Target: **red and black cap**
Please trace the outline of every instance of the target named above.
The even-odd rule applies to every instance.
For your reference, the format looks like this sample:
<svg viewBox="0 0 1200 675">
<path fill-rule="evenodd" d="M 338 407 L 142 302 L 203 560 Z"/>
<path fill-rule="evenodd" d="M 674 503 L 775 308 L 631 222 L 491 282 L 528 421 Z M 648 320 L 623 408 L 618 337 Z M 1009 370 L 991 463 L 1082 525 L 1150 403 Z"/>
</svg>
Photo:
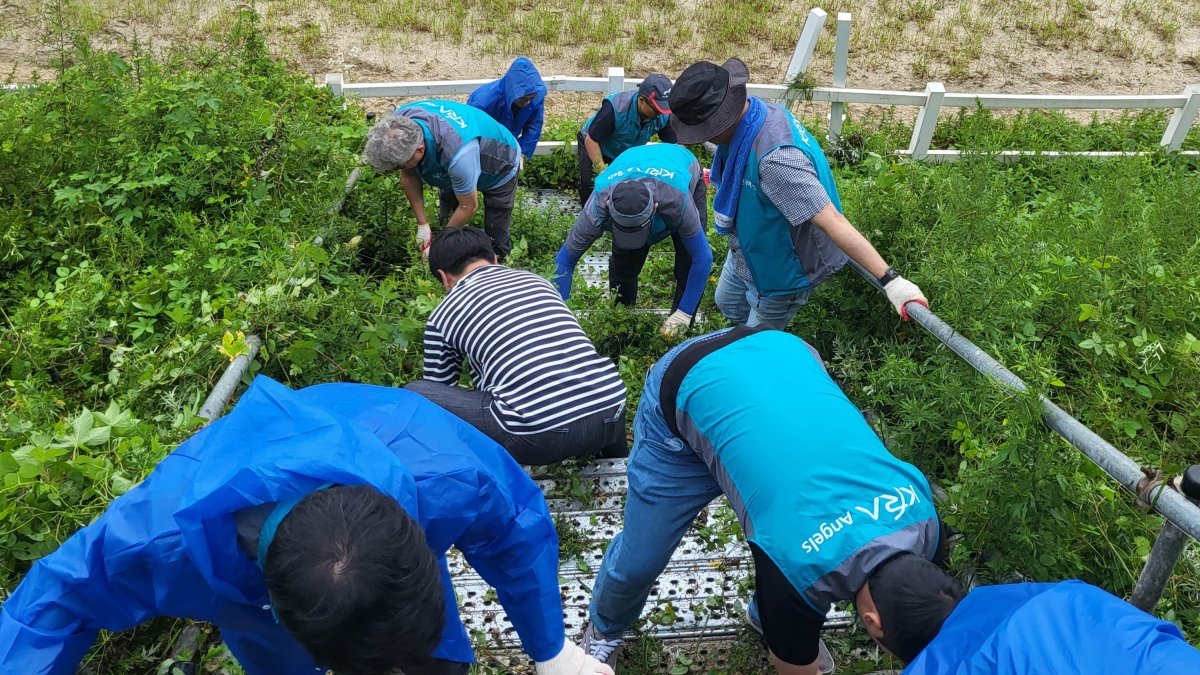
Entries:
<svg viewBox="0 0 1200 675">
<path fill-rule="evenodd" d="M 672 83 L 664 74 L 653 73 L 644 78 L 638 88 L 639 96 L 644 97 L 659 114 L 670 114 L 671 110 L 669 102 L 669 98 L 672 88 Z"/>
</svg>

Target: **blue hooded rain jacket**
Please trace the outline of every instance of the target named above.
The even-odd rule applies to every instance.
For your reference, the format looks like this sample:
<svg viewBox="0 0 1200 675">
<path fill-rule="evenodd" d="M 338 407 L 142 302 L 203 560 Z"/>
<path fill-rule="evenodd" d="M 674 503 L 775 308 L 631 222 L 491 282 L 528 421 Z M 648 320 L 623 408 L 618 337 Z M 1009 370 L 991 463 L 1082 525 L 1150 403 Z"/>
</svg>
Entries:
<svg viewBox="0 0 1200 675">
<path fill-rule="evenodd" d="M 1187 644 L 1176 625 L 1157 619 L 1099 588 L 1077 581 L 1055 583 L 1026 583 L 980 587 L 972 591 L 956 608 L 933 640 L 904 671 L 902 675 L 1097 675 L 1108 673 L 1127 675 L 1195 675 L 1200 672 L 1200 652 Z"/>
<path fill-rule="evenodd" d="M 530 59 L 520 56 L 512 63 L 503 77 L 481 86 L 469 95 L 467 103 L 482 110 L 510 131 L 518 141 L 522 154 L 527 158 L 532 157 L 541 136 L 544 119 L 544 102 L 547 89 L 536 67 Z M 529 94 L 534 94 L 534 99 L 514 116 L 512 106 L 515 101 Z"/>
<path fill-rule="evenodd" d="M 238 546 L 234 516 L 236 511 L 305 494 L 327 484 L 369 484 L 392 497 L 424 527 L 428 543 L 439 559 L 448 613 L 436 658 L 461 662 L 473 661 L 472 647 L 459 616 L 444 553 L 453 545 L 495 589 L 529 656 L 546 661 L 560 652 L 564 641 L 556 532 L 539 488 L 499 445 L 456 417 L 410 391 L 359 384 L 325 384 L 296 391 L 259 376 L 230 413 L 197 433 L 164 459 L 139 486 L 113 501 L 105 513 L 36 563 L 0 611 L 0 673 L 72 674 L 101 629 L 123 630 L 158 616 L 185 617 L 214 623 L 248 675 L 307 674 L 324 671 L 273 618 L 262 572 Z"/>
</svg>

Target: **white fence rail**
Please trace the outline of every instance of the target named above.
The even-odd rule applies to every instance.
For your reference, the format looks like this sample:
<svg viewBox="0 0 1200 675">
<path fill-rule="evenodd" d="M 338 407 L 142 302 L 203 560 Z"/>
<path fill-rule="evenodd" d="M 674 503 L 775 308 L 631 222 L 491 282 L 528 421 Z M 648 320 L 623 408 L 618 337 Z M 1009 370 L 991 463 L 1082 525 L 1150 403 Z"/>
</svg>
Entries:
<svg viewBox="0 0 1200 675">
<path fill-rule="evenodd" d="M 940 110 L 958 108 L 1088 110 L 1170 109 L 1174 111 L 1159 144 L 1166 152 L 1180 152 L 1182 145 L 1200 110 L 1200 84 L 1192 84 L 1179 94 L 1145 95 L 1057 95 L 948 92 L 941 82 L 931 82 L 920 92 L 849 88 L 845 87 L 851 13 L 838 13 L 834 60 L 833 86 L 813 88 L 802 92 L 805 100 L 830 103 L 829 133 L 831 137 L 839 136 L 846 104 L 919 107 L 908 149 L 896 151 L 915 159 L 937 162 L 956 161 L 969 151 L 930 149 Z M 339 72 L 326 75 L 326 84 L 336 96 L 369 97 L 424 97 L 468 94 L 491 79 L 380 83 L 347 83 Z M 635 89 L 642 81 L 637 78 L 625 78 L 624 68 L 608 68 L 608 77 L 580 77 L 557 75 L 544 78 L 548 92 L 587 92 L 608 94 Z M 826 20 L 826 12 L 814 8 L 808 15 L 786 73 L 786 81 L 793 82 L 810 65 L 818 38 Z M 1010 150 L 995 154 L 998 159 L 1011 160 L 1027 156 L 1062 157 L 1082 156 L 1095 157 L 1138 156 L 1146 152 L 1095 151 L 1091 152 Z M 747 86 L 748 93 L 772 100 L 795 99 L 799 93 L 785 84 L 751 84 Z M 548 154 L 565 145 L 574 146 L 573 142 L 540 142 L 535 154 Z M 1200 155 L 1196 150 L 1180 154 Z"/>
<path fill-rule="evenodd" d="M 801 92 L 784 84 L 748 84 L 748 94 L 772 100 L 794 100 L 802 95 L 805 100 L 830 104 L 829 132 L 831 137 L 839 136 L 846 105 L 910 106 L 919 108 L 908 147 L 895 153 L 932 162 L 956 161 L 970 151 L 930 149 L 939 113 L 944 109 L 981 107 L 987 109 L 1123 110 L 1161 109 L 1174 111 L 1159 142 L 1163 150 L 1193 156 L 1200 155 L 1197 151 L 1180 152 L 1185 139 L 1200 113 L 1200 84 L 1192 84 L 1177 94 L 1141 95 L 1063 95 L 948 92 L 941 82 L 929 82 L 923 92 L 846 88 L 846 79 L 851 13 L 838 13 L 834 58 L 833 86 L 811 88 Z M 491 79 L 370 83 L 347 83 L 341 73 L 329 73 L 324 83 L 338 97 L 375 98 L 465 96 Z M 607 77 L 583 77 L 556 75 L 543 78 L 549 92 L 585 92 L 608 94 L 635 89 L 642 81 L 638 78 L 627 78 L 623 68 L 608 68 Z M 786 73 L 786 80 L 791 83 L 810 66 L 817 41 L 827 18 L 823 10 L 815 8 L 809 12 Z M 993 154 L 996 158 L 1009 160 L 1029 156 L 1056 157 L 1088 156 L 1093 157 L 1138 156 L 1147 152 L 1094 151 L 1090 152 L 1060 151 L 1039 152 L 1015 149 Z M 548 154 L 563 146 L 575 146 L 574 142 L 540 142 L 536 154 Z M 16 89 L 26 85 L 6 84 L 2 89 Z"/>
<path fill-rule="evenodd" d="M 832 103 L 830 128 L 833 135 L 839 132 L 844 106 L 848 104 L 919 107 L 909 148 L 897 153 L 931 161 L 956 161 L 964 151 L 930 149 L 938 114 L 943 109 L 982 107 L 988 109 L 1122 110 L 1145 109 L 1166 109 L 1175 110 L 1159 144 L 1169 152 L 1179 151 L 1200 110 L 1200 84 L 1191 85 L 1179 94 L 1144 95 L 1056 95 L 947 92 L 941 82 L 930 82 L 924 92 L 916 92 L 838 87 L 817 87 L 805 92 L 805 100 Z M 326 84 L 335 95 L 361 98 L 465 95 L 491 80 L 454 80 L 430 82 L 346 83 L 338 72 L 326 76 Z M 642 79 L 624 77 L 624 68 L 610 68 L 608 78 L 563 76 L 559 75 L 544 78 L 549 92 L 590 92 L 604 94 L 636 89 Z M 1092 156 L 1096 157 L 1133 156 L 1147 153 L 1131 152 L 1040 152 L 1013 150 L 999 154 L 1008 158 L 1037 155 L 1049 157 Z M 787 85 L 750 83 L 746 88 L 750 94 L 769 99 L 782 99 L 790 93 Z M 560 147 L 574 143 L 540 142 L 536 154 L 548 154 Z M 1191 151 L 1182 154 L 1197 156 L 1200 152 Z"/>
</svg>

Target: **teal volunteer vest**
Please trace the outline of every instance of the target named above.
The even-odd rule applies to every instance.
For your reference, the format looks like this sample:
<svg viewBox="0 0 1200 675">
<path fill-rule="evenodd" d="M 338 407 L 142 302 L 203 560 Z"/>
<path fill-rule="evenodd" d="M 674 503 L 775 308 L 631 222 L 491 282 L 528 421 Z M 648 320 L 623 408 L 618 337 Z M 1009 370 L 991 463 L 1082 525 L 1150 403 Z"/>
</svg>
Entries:
<svg viewBox="0 0 1200 675">
<path fill-rule="evenodd" d="M 480 190 L 493 189 L 505 181 L 519 163 L 520 150 L 516 140 L 510 132 L 484 112 L 466 104 L 448 100 L 430 99 L 409 104 L 397 109 L 395 114 L 411 118 L 421 126 L 425 137 L 426 153 L 417 169 L 425 182 L 441 189 L 450 190 L 452 185 L 448 171 L 449 166 L 463 145 L 475 140 L 479 142 L 481 176 L 477 185 Z"/>
<path fill-rule="evenodd" d="M 741 329 L 701 337 L 690 349 L 712 350 L 696 359 L 681 351 L 664 377 L 663 396 L 674 394 L 673 420 L 681 438 L 703 458 L 737 514 L 748 540 L 764 551 L 816 611 L 824 614 L 832 602 L 850 599 L 878 566 L 901 551 L 931 559 L 936 551 L 940 529 L 929 485 L 920 470 L 889 453 L 858 410 L 833 381 L 805 342 L 786 331 Z M 663 416 L 673 414 L 666 404 Z"/>
<path fill-rule="evenodd" d="M 649 179 L 673 187 L 674 191 L 654 190 L 659 199 L 692 199 L 693 167 L 699 168 L 695 157 L 687 148 L 673 144 L 653 144 L 631 148 L 620 155 L 597 178 L 595 184 L 596 204 L 602 204 L 618 183 L 628 180 Z M 660 202 L 660 208 L 653 216 L 647 242 L 652 245 L 671 235 L 671 230 L 660 215 L 663 206 Z M 600 225 L 606 231 L 611 232 L 612 224 L 607 219 Z"/>
<path fill-rule="evenodd" d="M 758 293 L 765 296 L 791 295 L 814 287 L 845 264 L 847 257 L 821 230 L 808 223 L 802 225 L 794 243 L 790 223 L 761 190 L 759 160 L 777 147 L 790 146 L 799 148 L 810 161 L 835 208 L 842 210 L 837 188 L 828 162 L 818 142 L 788 111 L 772 103 L 766 103 L 769 112 L 763 126 L 753 143 L 744 175 L 744 182 L 737 209 L 736 222 L 738 240 Z"/>
<path fill-rule="evenodd" d="M 626 91 L 605 97 L 613 105 L 615 116 L 615 128 L 613 134 L 599 143 L 605 157 L 615 159 L 628 149 L 648 143 L 651 137 L 669 124 L 669 114 L 662 114 L 643 125 L 637 110 L 636 100 L 638 95 L 636 91 Z M 594 113 L 587 121 L 582 129 L 586 131 L 595 115 Z"/>
</svg>

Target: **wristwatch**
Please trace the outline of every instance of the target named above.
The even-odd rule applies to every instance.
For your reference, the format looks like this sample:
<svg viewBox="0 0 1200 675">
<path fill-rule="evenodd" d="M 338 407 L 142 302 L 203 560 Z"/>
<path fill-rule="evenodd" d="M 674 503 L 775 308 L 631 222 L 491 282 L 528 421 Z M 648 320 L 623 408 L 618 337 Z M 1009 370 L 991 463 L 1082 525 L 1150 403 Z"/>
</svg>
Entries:
<svg viewBox="0 0 1200 675">
<path fill-rule="evenodd" d="M 882 276 L 877 279 L 881 286 L 886 286 L 890 282 L 900 276 L 893 268 L 889 267 Z"/>
</svg>

